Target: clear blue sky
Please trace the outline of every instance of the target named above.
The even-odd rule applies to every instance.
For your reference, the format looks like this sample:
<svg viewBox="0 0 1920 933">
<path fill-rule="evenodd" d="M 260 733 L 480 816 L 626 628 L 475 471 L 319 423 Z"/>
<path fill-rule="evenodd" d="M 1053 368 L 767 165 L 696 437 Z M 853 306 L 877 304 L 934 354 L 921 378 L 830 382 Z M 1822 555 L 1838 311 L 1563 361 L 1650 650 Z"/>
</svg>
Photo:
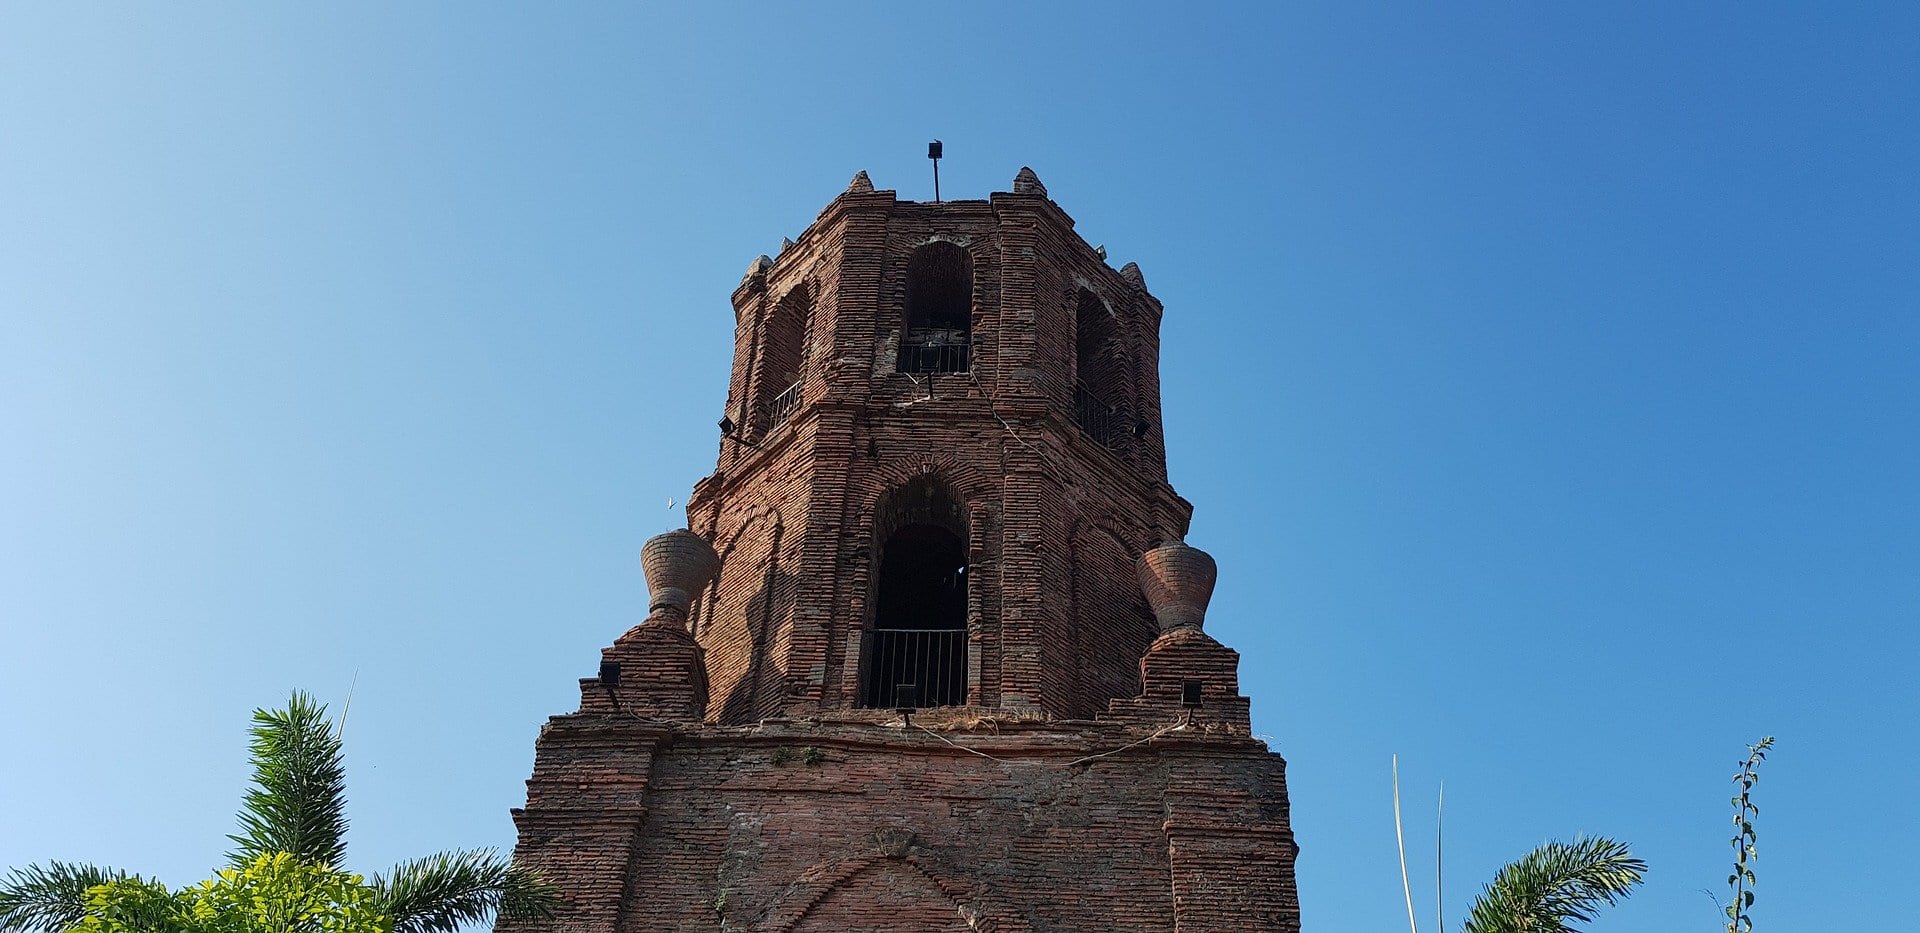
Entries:
<svg viewBox="0 0 1920 933">
<path fill-rule="evenodd" d="M 509 845 L 539 723 L 572 707 L 601 647 L 645 612 L 636 552 L 713 464 L 731 342 L 728 294 L 750 259 L 800 231 L 859 168 L 906 197 L 930 196 L 924 142 L 944 138 L 946 194 L 982 197 L 1031 164 L 1091 241 L 1140 266 L 1163 302 L 1166 427 L 1174 485 L 1198 507 L 1190 540 L 1217 555 L 1223 574 L 1209 630 L 1239 649 L 1257 728 L 1290 761 L 1304 918 L 1314 933 L 1380 933 L 1403 923 L 1388 794 L 1388 756 L 1402 755 L 1422 912 L 1430 915 L 1432 791 L 1447 781 L 1448 898 L 1455 916 L 1498 865 L 1544 839 L 1594 831 L 1628 840 L 1653 866 L 1647 885 L 1594 931 L 1713 930 L 1727 858 L 1729 774 L 1748 740 L 1780 736 L 1761 794 L 1761 930 L 1911 929 L 1920 601 L 1920 15 L 1907 3 L 1844 12 L 1747 5 L 1226 6 L 1150 11 L 1125 4 L 808 6 L 14 5 L 0 12 L 0 867 L 53 857 L 106 861 L 186 884 L 218 860 L 243 786 L 246 714 L 303 687 L 338 706 L 358 678 L 347 728 L 356 868 L 450 845 Z"/>
</svg>

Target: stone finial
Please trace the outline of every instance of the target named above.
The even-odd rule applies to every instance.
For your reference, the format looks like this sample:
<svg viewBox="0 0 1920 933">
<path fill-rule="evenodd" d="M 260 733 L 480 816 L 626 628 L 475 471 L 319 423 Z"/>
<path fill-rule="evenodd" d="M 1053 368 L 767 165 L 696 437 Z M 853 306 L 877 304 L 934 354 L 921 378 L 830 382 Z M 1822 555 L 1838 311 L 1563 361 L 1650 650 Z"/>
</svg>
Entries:
<svg viewBox="0 0 1920 933">
<path fill-rule="evenodd" d="M 710 543 L 704 538 L 686 529 L 679 529 L 650 538 L 642 548 L 641 562 L 650 594 L 649 613 L 665 609 L 676 609 L 683 617 L 689 610 L 693 596 L 710 582 L 718 571 L 719 560 Z"/>
<path fill-rule="evenodd" d="M 1217 566 L 1213 558 L 1205 552 L 1176 541 L 1147 551 L 1138 559 L 1137 567 L 1141 586 L 1163 633 L 1185 628 L 1199 631 L 1217 579 Z"/>
<path fill-rule="evenodd" d="M 1122 278 L 1127 282 L 1137 288 L 1144 289 L 1144 277 L 1137 263 L 1128 262 L 1118 271 Z"/>
<path fill-rule="evenodd" d="M 875 189 L 866 171 L 860 169 L 852 179 L 845 193 L 853 194 L 872 193 Z"/>
<path fill-rule="evenodd" d="M 1048 193 L 1046 188 L 1041 182 L 1034 171 L 1029 167 L 1022 167 L 1017 173 L 1013 182 L 1012 191 L 1016 194 L 1025 194 L 1046 197 Z"/>
<path fill-rule="evenodd" d="M 783 254 L 795 246 L 795 241 L 788 237 L 783 237 L 780 249 L 781 254 Z"/>
<path fill-rule="evenodd" d="M 762 254 L 754 259 L 749 265 L 742 278 L 742 284 L 764 277 L 773 265 L 772 259 L 766 255 Z"/>
</svg>

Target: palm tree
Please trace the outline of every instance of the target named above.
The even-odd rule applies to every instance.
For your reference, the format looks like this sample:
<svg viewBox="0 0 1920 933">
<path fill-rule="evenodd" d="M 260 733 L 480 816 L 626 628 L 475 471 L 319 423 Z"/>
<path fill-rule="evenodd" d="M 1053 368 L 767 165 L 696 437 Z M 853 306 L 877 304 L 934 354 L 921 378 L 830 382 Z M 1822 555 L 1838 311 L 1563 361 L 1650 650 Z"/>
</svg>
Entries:
<svg viewBox="0 0 1920 933">
<path fill-rule="evenodd" d="M 1630 855 L 1626 845 L 1601 837 L 1582 837 L 1569 844 L 1548 842 L 1501 870 L 1474 903 L 1462 933 L 1569 933 L 1575 929 L 1570 924 L 1591 922 L 1595 910 L 1624 898 L 1642 879 L 1647 865 Z"/>
<path fill-rule="evenodd" d="M 244 798 L 230 861 L 237 868 L 261 857 L 284 853 L 316 865 L 337 869 L 345 857 L 345 780 L 340 733 L 321 705 L 302 692 L 295 692 L 284 710 L 255 710 L 250 751 L 254 768 L 253 785 Z M 374 903 L 398 933 L 448 933 L 498 913 L 516 917 L 550 917 L 557 900 L 551 887 L 488 848 L 445 852 L 403 862 L 367 883 Z M 12 870 L 0 883 L 0 931 L 59 933 L 76 925 L 85 915 L 89 888 L 138 877 L 112 868 L 54 861 Z"/>
</svg>

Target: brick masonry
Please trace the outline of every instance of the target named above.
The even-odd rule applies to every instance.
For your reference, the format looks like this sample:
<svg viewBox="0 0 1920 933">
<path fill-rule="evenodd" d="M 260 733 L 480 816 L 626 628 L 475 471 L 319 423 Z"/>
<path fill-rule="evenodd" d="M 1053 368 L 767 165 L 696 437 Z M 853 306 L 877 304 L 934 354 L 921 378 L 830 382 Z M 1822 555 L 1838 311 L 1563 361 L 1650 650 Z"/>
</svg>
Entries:
<svg viewBox="0 0 1920 933">
<path fill-rule="evenodd" d="M 718 465 L 688 502 L 689 527 L 712 544 L 719 568 L 689 607 L 661 606 L 602 653 L 624 671 L 618 684 L 583 679 L 581 709 L 542 728 L 516 856 L 560 885 L 567 905 L 551 922 L 500 921 L 499 931 L 807 930 L 1200 931 L 1300 929 L 1283 761 L 1249 734 L 1247 701 L 1237 690 L 1238 655 L 1191 624 L 1162 631 L 1135 575 L 1141 553 L 1184 536 L 1192 507 L 1167 484 L 1158 383 L 1159 306 L 1134 265 L 1112 269 L 1028 170 L 985 201 L 909 203 L 859 177 L 778 257 L 756 259 L 733 296 L 737 344 Z M 879 561 L 892 530 L 912 521 L 948 527 L 966 543 L 966 705 L 913 713 L 859 707 Z M 900 372 L 916 254 L 934 241 L 958 246 L 972 318 L 965 371 Z"/>
</svg>

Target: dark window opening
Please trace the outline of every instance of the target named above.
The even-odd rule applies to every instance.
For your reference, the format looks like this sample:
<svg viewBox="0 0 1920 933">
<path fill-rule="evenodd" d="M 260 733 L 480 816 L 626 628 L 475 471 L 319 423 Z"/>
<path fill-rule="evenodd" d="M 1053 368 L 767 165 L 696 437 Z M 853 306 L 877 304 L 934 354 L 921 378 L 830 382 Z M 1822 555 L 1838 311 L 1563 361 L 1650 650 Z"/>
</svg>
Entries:
<svg viewBox="0 0 1920 933">
<path fill-rule="evenodd" d="M 885 543 L 879 569 L 874 626 L 870 635 L 863 700 L 865 706 L 881 708 L 964 705 L 967 695 L 967 593 L 966 548 L 962 538 L 946 528 L 930 524 L 908 524 L 894 532 Z"/>
<path fill-rule="evenodd" d="M 1203 690 L 1204 682 L 1197 680 L 1185 680 L 1182 684 L 1182 706 L 1186 708 L 1198 708 L 1202 706 Z"/>
<path fill-rule="evenodd" d="M 1113 314 L 1099 298 L 1084 290 L 1080 292 L 1076 313 L 1076 364 L 1073 403 L 1076 422 L 1089 437 L 1104 445 L 1115 445 L 1133 434 L 1133 421 L 1126 410 L 1123 356 L 1118 325 Z"/>
<path fill-rule="evenodd" d="M 759 406 L 761 430 L 770 430 L 780 424 L 798 407 L 805 359 L 805 347 L 811 311 L 810 300 L 805 287 L 801 286 L 788 294 L 773 309 L 764 332 L 761 360 L 763 403 Z"/>
<path fill-rule="evenodd" d="M 909 260 L 906 270 L 904 330 L 900 346 L 899 371 L 911 373 L 966 372 L 970 365 L 972 310 L 972 274 L 970 257 L 964 249 L 952 243 L 936 241 L 918 249 Z"/>
</svg>

